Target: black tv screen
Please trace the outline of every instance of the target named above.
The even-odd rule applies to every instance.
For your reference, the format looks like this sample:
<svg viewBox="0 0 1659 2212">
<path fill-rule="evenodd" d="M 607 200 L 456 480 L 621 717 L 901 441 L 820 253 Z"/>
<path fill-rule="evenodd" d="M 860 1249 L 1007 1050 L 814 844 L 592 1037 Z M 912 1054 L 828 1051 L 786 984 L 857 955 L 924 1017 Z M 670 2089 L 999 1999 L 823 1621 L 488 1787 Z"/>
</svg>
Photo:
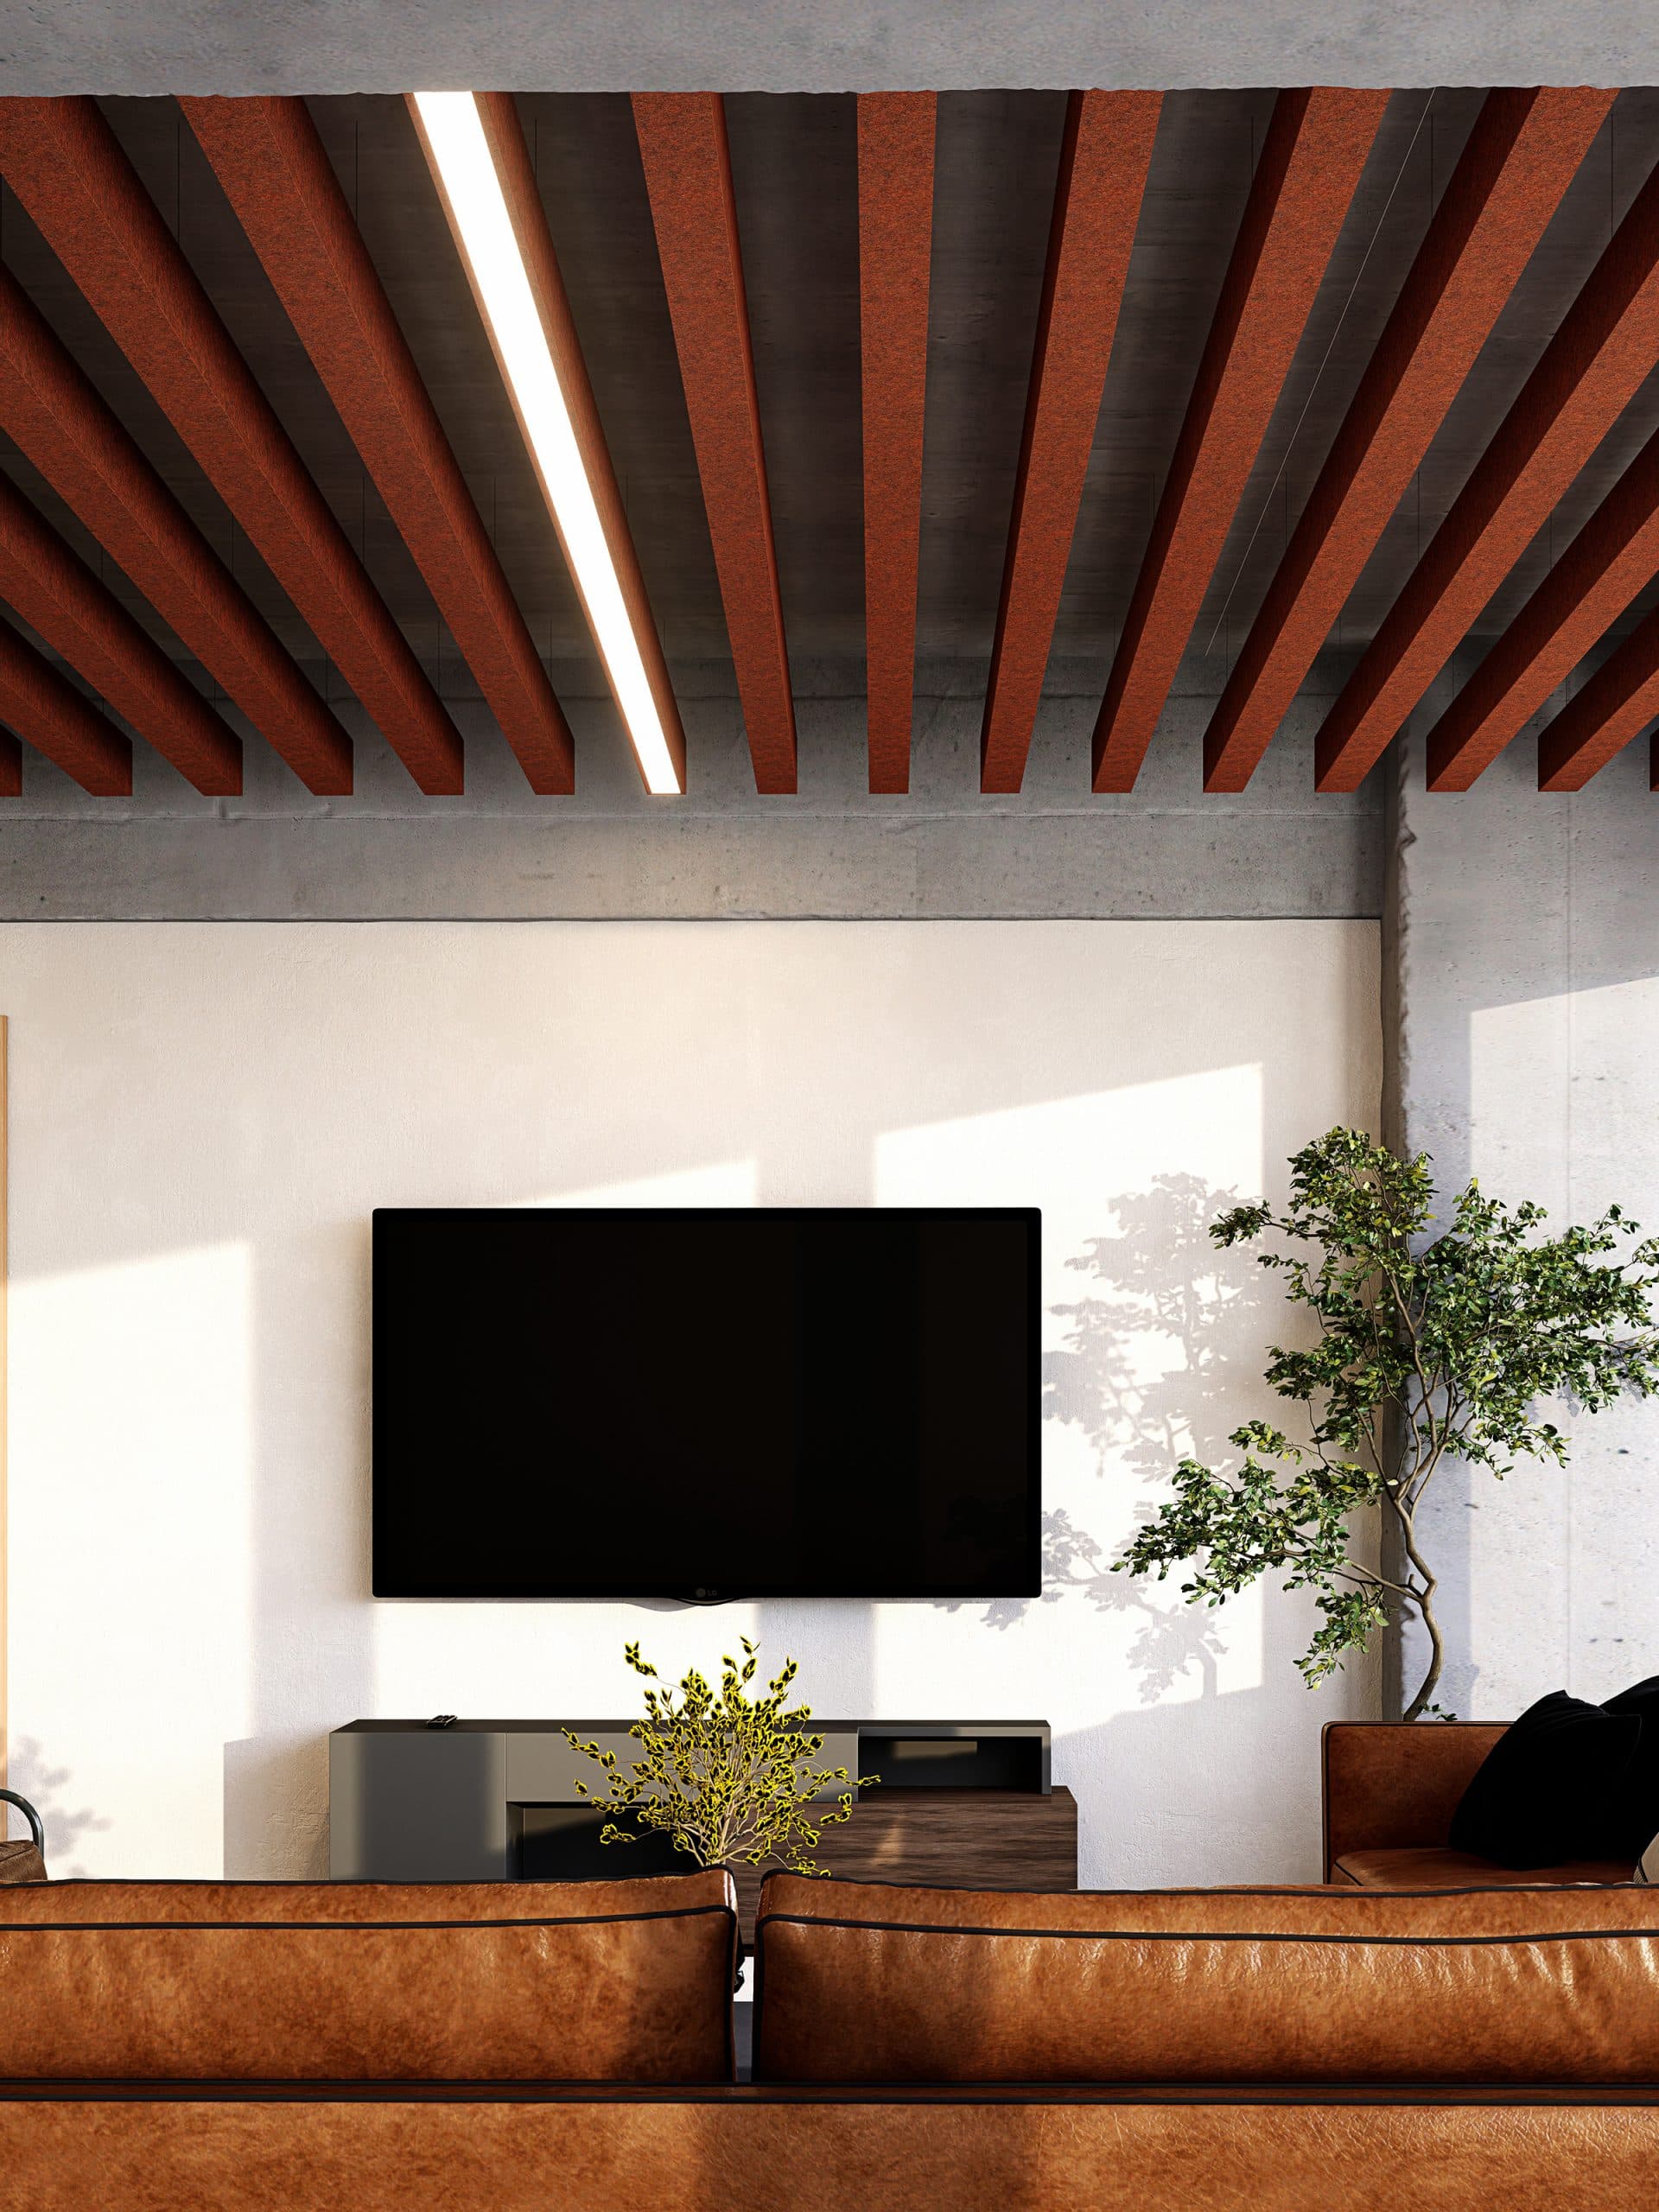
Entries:
<svg viewBox="0 0 1659 2212">
<path fill-rule="evenodd" d="M 380 1598 L 1028 1597 L 1039 1592 L 1039 1213 L 1034 1210 L 378 1210 L 373 1219 L 372 1590 Z"/>
</svg>

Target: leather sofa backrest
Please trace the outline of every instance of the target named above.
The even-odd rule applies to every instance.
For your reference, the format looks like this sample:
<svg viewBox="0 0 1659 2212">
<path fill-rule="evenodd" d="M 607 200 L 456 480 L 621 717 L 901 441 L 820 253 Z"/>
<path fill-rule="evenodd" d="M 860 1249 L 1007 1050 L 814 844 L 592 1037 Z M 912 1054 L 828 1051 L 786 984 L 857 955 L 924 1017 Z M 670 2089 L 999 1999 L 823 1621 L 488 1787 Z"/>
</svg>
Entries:
<svg viewBox="0 0 1659 2212">
<path fill-rule="evenodd" d="M 321 1885 L 48 1885 L 21 1911 L 0 1906 L 0 2081 L 466 2081 L 708 2085 L 732 2079 L 730 1993 L 737 1924 L 728 1878 L 712 1873 L 603 1885 L 511 1885 L 511 1911 L 500 1910 L 501 1893 L 444 1897 L 441 1885 L 410 1893 Z M 163 1891 L 169 1910 L 154 1910 L 145 1893 Z"/>
<path fill-rule="evenodd" d="M 1446 1845 L 1454 1811 L 1475 1774 L 1508 1723 L 1327 1723 L 1322 1734 L 1325 1878 L 1329 1879 L 1336 1860 L 1354 1850 Z"/>
<path fill-rule="evenodd" d="M 1634 1883 L 1589 1891 L 1543 1885 L 1382 1891 L 1310 1885 L 1032 1893 L 916 1886 L 774 1873 L 762 1886 L 760 1915 L 885 1924 L 917 1922 L 964 1928 L 1016 1928 L 1031 1924 L 1033 1907 L 1041 1927 L 1096 1930 L 1112 1926 L 1159 1933 L 1229 1934 L 1268 1933 L 1359 1938 L 1372 1935 L 1444 1936 L 1522 1933 L 1537 1928 L 1566 1932 L 1583 1926 L 1588 1912 L 1596 1924 L 1640 1931 L 1659 1924 L 1659 1892 Z"/>
<path fill-rule="evenodd" d="M 1216 2082 L 1659 2083 L 1659 1898 L 1639 1888 L 1443 1892 L 1287 1891 L 1046 1893 L 955 1892 L 773 1877 L 764 1888 L 757 1924 L 756 2079 L 776 2082 Z"/>
<path fill-rule="evenodd" d="M 435 1883 L 67 1878 L 0 1891 L 0 1927 L 23 1920 L 96 1923 L 144 1922 L 404 1922 L 626 1916 L 670 1904 L 721 1904 L 729 1895 L 722 1873 L 700 1872 L 682 1876 L 570 1883 L 524 1881 Z M 683 1885 L 671 1891 L 665 1885 L 671 1878 Z"/>
</svg>

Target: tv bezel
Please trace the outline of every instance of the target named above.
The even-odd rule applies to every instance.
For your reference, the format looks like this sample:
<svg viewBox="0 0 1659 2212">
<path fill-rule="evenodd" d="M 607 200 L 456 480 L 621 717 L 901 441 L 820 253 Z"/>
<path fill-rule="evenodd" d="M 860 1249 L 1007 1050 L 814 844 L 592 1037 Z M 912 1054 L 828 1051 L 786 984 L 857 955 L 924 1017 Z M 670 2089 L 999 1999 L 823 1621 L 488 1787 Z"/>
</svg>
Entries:
<svg viewBox="0 0 1659 2212">
<path fill-rule="evenodd" d="M 380 1602 L 419 1604 L 575 1604 L 664 1602 L 695 1606 L 761 1600 L 843 1602 L 948 1603 L 1040 1599 L 1043 1584 L 1042 1541 L 1041 1208 L 1033 1206 L 996 1205 L 839 1206 L 377 1206 L 371 1216 L 370 1555 L 371 1597 Z M 481 1593 L 383 1589 L 378 1542 L 382 1476 L 374 1442 L 381 1397 L 373 1262 L 383 1218 L 418 1217 L 451 1218 L 480 1215 L 517 1216 L 538 1212 L 576 1215 L 587 1219 L 742 1219 L 769 1211 L 803 1220 L 840 1218 L 856 1212 L 909 1220 L 979 1218 L 1020 1222 L 1026 1228 L 1027 1277 L 1026 1433 L 1029 1473 L 1023 1535 L 1023 1574 L 994 1587 L 933 1585 L 924 1589 L 874 1584 L 851 1590 L 772 1583 L 728 1589 L 715 1586 L 544 1589 Z"/>
</svg>

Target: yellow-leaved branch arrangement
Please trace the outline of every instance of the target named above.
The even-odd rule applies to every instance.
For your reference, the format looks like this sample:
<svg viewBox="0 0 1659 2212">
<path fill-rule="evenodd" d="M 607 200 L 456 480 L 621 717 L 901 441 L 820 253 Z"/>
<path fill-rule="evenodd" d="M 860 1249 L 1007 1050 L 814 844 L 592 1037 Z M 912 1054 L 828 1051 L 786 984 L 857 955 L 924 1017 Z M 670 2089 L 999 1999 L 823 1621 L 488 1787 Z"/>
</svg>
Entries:
<svg viewBox="0 0 1659 2212">
<path fill-rule="evenodd" d="M 591 1789 L 580 1781 L 575 1786 L 606 1818 L 602 1842 L 632 1844 L 637 1836 L 617 1821 L 670 1834 L 673 1846 L 707 1867 L 772 1863 L 805 1876 L 828 1872 L 811 1859 L 823 1827 L 846 1822 L 853 1811 L 855 1789 L 875 1784 L 879 1777 L 850 1777 L 847 1768 L 816 1767 L 824 1738 L 805 1730 L 811 1708 L 786 1704 L 798 1667 L 791 1657 L 758 1697 L 748 1694 L 758 1669 L 757 1644 L 744 1637 L 742 1663 L 725 1656 L 718 1691 L 694 1668 L 675 1688 L 662 1685 L 657 1669 L 641 1657 L 638 1642 L 625 1646 L 626 1663 L 646 1681 L 645 1717 L 629 1730 L 643 1755 L 623 1768 L 616 1755 L 565 1731 L 570 1744 L 601 1768 L 603 1779 Z M 835 1783 L 848 1786 L 830 1799 L 819 1794 Z"/>
</svg>

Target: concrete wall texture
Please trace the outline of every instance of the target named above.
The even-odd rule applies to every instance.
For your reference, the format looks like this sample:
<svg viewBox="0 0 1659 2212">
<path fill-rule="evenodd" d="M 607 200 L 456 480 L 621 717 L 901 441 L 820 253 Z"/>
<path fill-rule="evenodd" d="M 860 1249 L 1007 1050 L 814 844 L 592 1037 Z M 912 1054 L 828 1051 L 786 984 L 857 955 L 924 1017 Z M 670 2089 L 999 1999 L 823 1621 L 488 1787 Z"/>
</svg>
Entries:
<svg viewBox="0 0 1659 2212">
<path fill-rule="evenodd" d="M 1647 745 L 1631 746 L 1577 797 L 1541 797 L 1535 787 L 1535 741 L 1527 735 L 1510 748 L 1467 795 L 1427 793 L 1420 741 L 1401 749 L 1389 934 L 1396 974 L 1389 1121 L 1406 1146 L 1432 1153 L 1444 1188 L 1476 1176 L 1493 1195 L 1544 1204 L 1558 1225 L 1618 1203 L 1649 1227 L 1659 1225 L 1659 802 L 1647 790 Z M 1652 1594 L 1659 1572 L 1659 1493 L 1649 1476 L 1659 1442 L 1659 1405 L 1631 1401 L 1592 1418 L 1562 1410 L 1573 1449 L 1567 1472 L 1523 1465 L 1500 1486 L 1482 1471 L 1452 1468 L 1423 1519 L 1427 1554 L 1444 1579 L 1442 1610 L 1450 1656 L 1443 1703 L 1464 1717 L 1505 1717 L 1556 1687 L 1597 1699 L 1659 1669 Z"/>
<path fill-rule="evenodd" d="M 659 1667 L 708 1666 L 743 1629 L 801 1661 L 803 1689 L 821 1712 L 1051 1718 L 1057 1776 L 1080 1796 L 1085 1883 L 1318 1879 L 1318 1732 L 1323 1719 L 1373 1709 L 1369 1671 L 1310 1697 L 1290 1663 L 1310 1632 L 1309 1609 L 1269 1590 L 1211 1613 L 1109 1569 L 1179 1450 L 1223 1451 L 1229 1429 L 1270 1409 L 1260 1351 L 1283 1316 L 1249 1254 L 1216 1255 L 1205 1225 L 1230 1193 L 1282 1192 L 1285 1156 L 1309 1129 L 1377 1116 L 1381 1077 L 1376 922 L 1033 923 L 74 925 L 0 928 L 0 1004 L 11 1017 L 11 1702 L 13 1778 L 45 1811 L 56 1873 L 295 1876 L 327 1870 L 326 1733 L 356 1714 L 610 1713 L 635 1704 L 621 1645 L 639 1637 Z M 707 1612 L 672 1605 L 378 1604 L 368 1596 L 369 1213 L 377 1204 L 1038 1204 L 1044 1210 L 1045 1592 L 1041 1600 L 947 1605 L 768 1602 Z M 653 1282 L 622 1326 L 643 1360 L 686 1286 Z M 487 1485 L 488 1468 L 457 1468 L 458 1499 Z"/>
</svg>

